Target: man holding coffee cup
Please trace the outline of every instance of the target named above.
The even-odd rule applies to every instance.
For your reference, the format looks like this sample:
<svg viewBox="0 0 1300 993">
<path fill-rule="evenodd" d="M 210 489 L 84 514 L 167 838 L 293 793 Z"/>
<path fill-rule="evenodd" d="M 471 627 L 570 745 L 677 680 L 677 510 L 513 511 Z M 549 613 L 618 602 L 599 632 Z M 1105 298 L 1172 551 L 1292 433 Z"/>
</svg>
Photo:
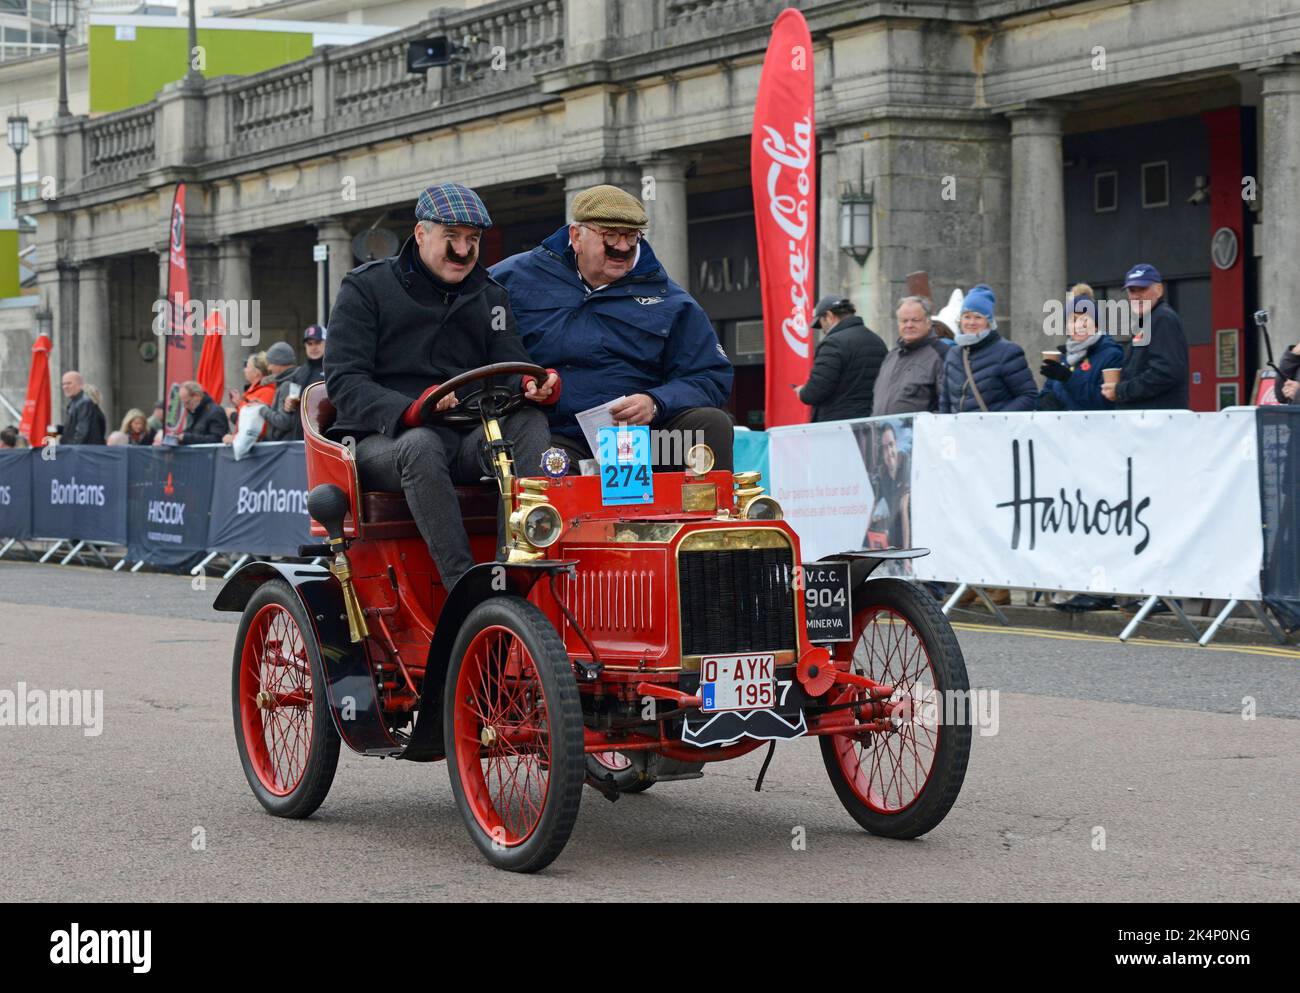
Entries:
<svg viewBox="0 0 1300 993">
<path fill-rule="evenodd" d="M 1140 262 L 1127 272 L 1125 282 L 1135 327 L 1122 370 L 1105 370 L 1101 393 L 1119 409 L 1189 409 L 1188 367 L 1188 346 L 1179 316 L 1165 300 L 1162 277 L 1153 265 Z"/>
</svg>

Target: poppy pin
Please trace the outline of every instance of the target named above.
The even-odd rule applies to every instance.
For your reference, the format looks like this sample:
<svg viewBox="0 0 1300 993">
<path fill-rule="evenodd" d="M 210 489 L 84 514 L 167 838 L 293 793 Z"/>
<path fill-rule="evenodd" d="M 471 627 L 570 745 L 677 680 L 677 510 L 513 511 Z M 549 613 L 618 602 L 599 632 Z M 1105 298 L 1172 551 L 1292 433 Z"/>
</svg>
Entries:
<svg viewBox="0 0 1300 993">
<path fill-rule="evenodd" d="M 1089 371 L 1091 368 L 1090 360 L 1086 359 L 1081 363 L 1080 367 L 1082 371 Z"/>
</svg>

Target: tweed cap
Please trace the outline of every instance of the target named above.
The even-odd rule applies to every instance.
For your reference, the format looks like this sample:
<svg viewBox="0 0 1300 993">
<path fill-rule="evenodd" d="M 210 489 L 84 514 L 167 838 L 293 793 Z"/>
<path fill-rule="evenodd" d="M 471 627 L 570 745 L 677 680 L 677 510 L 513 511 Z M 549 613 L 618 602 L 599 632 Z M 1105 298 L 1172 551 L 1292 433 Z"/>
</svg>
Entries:
<svg viewBox="0 0 1300 993">
<path fill-rule="evenodd" d="M 475 191 L 461 184 L 451 182 L 434 185 L 424 190 L 419 196 L 415 210 L 415 219 L 447 225 L 470 225 L 485 229 L 493 225 L 485 205 Z"/>
<path fill-rule="evenodd" d="M 640 201 L 629 193 L 612 185 L 599 185 L 585 190 L 575 196 L 573 203 L 573 218 L 575 222 L 596 224 L 615 229 L 631 228 L 644 229 L 648 223 L 648 217 Z"/>
</svg>

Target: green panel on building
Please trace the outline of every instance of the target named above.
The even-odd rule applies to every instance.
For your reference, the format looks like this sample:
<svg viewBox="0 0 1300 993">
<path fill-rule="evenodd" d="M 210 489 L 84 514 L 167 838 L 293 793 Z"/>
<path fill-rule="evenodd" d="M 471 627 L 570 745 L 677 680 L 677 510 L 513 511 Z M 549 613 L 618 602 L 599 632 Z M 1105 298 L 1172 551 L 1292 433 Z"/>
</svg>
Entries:
<svg viewBox="0 0 1300 993">
<path fill-rule="evenodd" d="M 114 25 L 92 25 L 89 30 L 90 76 L 90 110 L 95 113 L 112 112 L 147 103 L 168 83 L 181 79 L 187 72 L 187 27 L 132 27 L 133 40 L 119 40 Z M 199 28 L 196 38 L 205 55 L 204 75 L 209 78 L 225 75 L 249 75 L 305 58 L 312 54 L 313 38 L 311 32 L 290 32 Z"/>
<path fill-rule="evenodd" d="M 19 261 L 18 257 L 19 245 L 17 226 L 13 221 L 0 221 L 0 298 L 20 296 Z"/>
</svg>

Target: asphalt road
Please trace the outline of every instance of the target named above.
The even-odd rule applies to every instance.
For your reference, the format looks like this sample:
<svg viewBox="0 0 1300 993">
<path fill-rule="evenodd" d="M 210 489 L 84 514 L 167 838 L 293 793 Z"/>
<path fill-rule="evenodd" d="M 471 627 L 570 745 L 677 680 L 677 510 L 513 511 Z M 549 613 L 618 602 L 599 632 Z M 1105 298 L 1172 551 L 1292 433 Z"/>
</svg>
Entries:
<svg viewBox="0 0 1300 993">
<path fill-rule="evenodd" d="M 484 864 L 461 827 L 444 766 L 364 759 L 344 751 L 332 792 L 316 816 L 296 823 L 267 816 L 252 797 L 237 760 L 228 705 L 235 617 L 209 610 L 218 582 L 196 591 L 187 578 L 0 561 L 0 688 L 101 689 L 104 702 L 102 735 L 71 727 L 0 727 L 0 891 L 10 900 L 775 900 L 1300 900 L 1300 837 L 1295 798 L 1299 772 L 1300 656 L 1294 650 L 1241 646 L 1199 649 L 1187 645 L 957 625 L 973 686 L 999 691 L 998 733 L 975 738 L 966 785 L 944 824 L 921 840 L 897 843 L 864 834 L 838 804 L 813 741 L 780 746 L 761 794 L 752 792 L 762 753 L 708 767 L 703 780 L 666 784 L 612 804 L 588 790 L 572 840 L 550 870 L 530 878 L 499 872 Z M 1246 697 L 1254 700 L 1254 720 L 1241 715 Z"/>
</svg>

